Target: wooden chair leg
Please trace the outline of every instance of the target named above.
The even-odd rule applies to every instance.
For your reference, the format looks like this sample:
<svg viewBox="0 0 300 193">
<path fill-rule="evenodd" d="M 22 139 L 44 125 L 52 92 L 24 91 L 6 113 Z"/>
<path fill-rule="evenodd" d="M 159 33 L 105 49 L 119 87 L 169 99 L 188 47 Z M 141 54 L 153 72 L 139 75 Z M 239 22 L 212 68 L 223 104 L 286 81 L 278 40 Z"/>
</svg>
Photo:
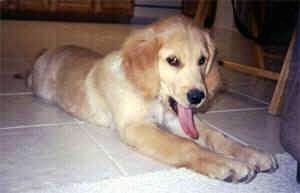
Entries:
<svg viewBox="0 0 300 193">
<path fill-rule="evenodd" d="M 197 9 L 194 17 L 194 23 L 202 27 L 204 27 L 204 21 L 207 14 L 208 9 L 208 5 L 209 6 L 207 1 L 198 1 Z"/>
<path fill-rule="evenodd" d="M 256 44 L 254 46 L 254 52 L 256 53 L 257 57 L 256 56 L 257 60 L 256 62 L 257 66 L 258 67 L 262 69 L 265 69 L 264 58 L 264 51 L 262 47 L 260 45 Z M 258 27 L 253 16 L 252 15 L 251 23 L 251 27 L 253 32 L 256 37 L 258 36 Z"/>
<path fill-rule="evenodd" d="M 265 69 L 264 58 L 264 52 L 262 47 L 256 44 L 255 46 L 254 44 L 254 48 L 257 56 L 257 63 L 259 68 L 264 69 Z"/>
<path fill-rule="evenodd" d="M 295 33 L 294 33 L 290 42 L 289 49 L 288 47 L 287 53 L 284 60 L 282 68 L 280 73 L 279 78 L 277 82 L 275 90 L 273 94 L 271 102 L 269 106 L 268 111 L 271 114 L 276 115 L 280 113 L 281 108 L 283 100 L 283 96 L 285 87 L 287 80 L 289 72 L 289 67 L 291 62 L 294 44 L 295 44 Z"/>
</svg>

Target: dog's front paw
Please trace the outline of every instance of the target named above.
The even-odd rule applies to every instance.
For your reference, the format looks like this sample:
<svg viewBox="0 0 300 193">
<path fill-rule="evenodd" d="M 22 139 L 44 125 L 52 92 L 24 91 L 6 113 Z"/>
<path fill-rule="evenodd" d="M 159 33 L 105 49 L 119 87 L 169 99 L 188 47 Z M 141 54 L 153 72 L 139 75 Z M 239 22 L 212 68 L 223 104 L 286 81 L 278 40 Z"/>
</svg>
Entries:
<svg viewBox="0 0 300 193">
<path fill-rule="evenodd" d="M 278 168 L 278 164 L 276 159 L 272 154 L 256 150 L 251 150 L 247 161 L 257 172 L 266 172 L 271 173 L 275 172 Z"/>
<path fill-rule="evenodd" d="M 226 167 L 230 168 L 231 172 L 232 170 L 232 175 L 227 177 L 226 179 L 222 179 L 227 182 L 239 183 L 243 182 L 244 183 L 248 183 L 252 181 L 256 176 L 257 172 L 247 164 L 245 163 L 234 160 L 229 160 L 231 161 L 227 161 L 224 163 Z"/>
<path fill-rule="evenodd" d="M 257 172 L 250 167 L 245 163 L 234 160 L 227 159 L 224 159 L 220 160 L 216 160 L 203 163 L 203 160 L 198 162 L 198 164 L 193 165 L 193 169 L 212 178 L 217 179 L 228 182 L 235 183 L 240 183 L 242 182 L 247 183 L 253 180 L 256 176 Z M 200 169 L 201 171 L 198 170 Z"/>
</svg>

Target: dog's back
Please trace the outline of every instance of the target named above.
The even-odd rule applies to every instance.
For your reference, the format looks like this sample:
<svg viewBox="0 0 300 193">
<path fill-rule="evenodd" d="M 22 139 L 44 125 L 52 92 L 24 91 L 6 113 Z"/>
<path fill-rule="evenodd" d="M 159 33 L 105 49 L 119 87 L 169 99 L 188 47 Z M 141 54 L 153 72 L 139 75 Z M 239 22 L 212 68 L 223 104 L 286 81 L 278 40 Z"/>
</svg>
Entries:
<svg viewBox="0 0 300 193">
<path fill-rule="evenodd" d="M 102 57 L 95 52 L 87 49 L 74 46 L 64 46 L 53 50 L 46 51 L 39 56 L 34 64 L 33 69 L 27 80 L 28 85 L 33 89 L 34 94 L 46 100 L 51 103 L 55 102 L 60 97 L 56 95 L 64 95 L 71 89 L 74 84 L 74 80 L 79 80 L 85 78 L 87 73 L 93 65 L 95 61 Z M 57 93 L 57 87 L 66 87 L 59 90 L 65 90 L 66 93 Z"/>
</svg>

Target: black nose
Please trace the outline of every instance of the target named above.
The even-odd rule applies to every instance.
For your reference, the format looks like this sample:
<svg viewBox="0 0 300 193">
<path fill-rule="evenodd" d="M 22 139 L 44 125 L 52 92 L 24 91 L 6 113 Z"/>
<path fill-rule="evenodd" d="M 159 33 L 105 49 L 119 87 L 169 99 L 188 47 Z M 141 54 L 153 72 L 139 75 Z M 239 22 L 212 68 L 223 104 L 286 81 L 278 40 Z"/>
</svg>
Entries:
<svg viewBox="0 0 300 193">
<path fill-rule="evenodd" d="M 187 94 L 187 98 L 191 105 L 192 104 L 199 104 L 205 96 L 204 92 L 198 89 L 194 89 L 190 90 Z"/>
</svg>

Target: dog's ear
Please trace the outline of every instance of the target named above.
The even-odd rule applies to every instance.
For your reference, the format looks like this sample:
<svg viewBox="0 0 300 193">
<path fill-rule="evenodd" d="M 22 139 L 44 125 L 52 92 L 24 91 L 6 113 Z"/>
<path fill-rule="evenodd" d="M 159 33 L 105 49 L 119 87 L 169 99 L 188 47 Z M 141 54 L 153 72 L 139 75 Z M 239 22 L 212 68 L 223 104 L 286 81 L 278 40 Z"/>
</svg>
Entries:
<svg viewBox="0 0 300 193">
<path fill-rule="evenodd" d="M 127 40 L 123 45 L 122 52 L 122 62 L 123 68 L 127 77 L 142 93 L 143 97 L 154 97 L 158 94 L 160 85 L 160 81 L 157 62 L 158 62 L 158 57 L 159 45 L 158 41 L 155 37 L 154 32 L 150 29 L 145 29 L 139 31 L 132 35 Z"/>
<path fill-rule="evenodd" d="M 209 54 L 209 56 L 207 64 L 205 69 L 205 73 L 206 75 L 209 74 L 209 73 L 213 66 L 215 61 L 216 55 L 216 48 L 209 33 L 206 32 L 204 35 L 205 39 L 206 46 L 208 50 Z"/>
<path fill-rule="evenodd" d="M 221 79 L 221 74 L 220 76 L 219 68 L 216 62 L 213 62 L 212 66 L 211 64 L 211 68 L 207 75 L 205 75 L 205 82 L 208 94 L 208 99 L 211 101 L 219 90 L 223 87 Z"/>
</svg>

